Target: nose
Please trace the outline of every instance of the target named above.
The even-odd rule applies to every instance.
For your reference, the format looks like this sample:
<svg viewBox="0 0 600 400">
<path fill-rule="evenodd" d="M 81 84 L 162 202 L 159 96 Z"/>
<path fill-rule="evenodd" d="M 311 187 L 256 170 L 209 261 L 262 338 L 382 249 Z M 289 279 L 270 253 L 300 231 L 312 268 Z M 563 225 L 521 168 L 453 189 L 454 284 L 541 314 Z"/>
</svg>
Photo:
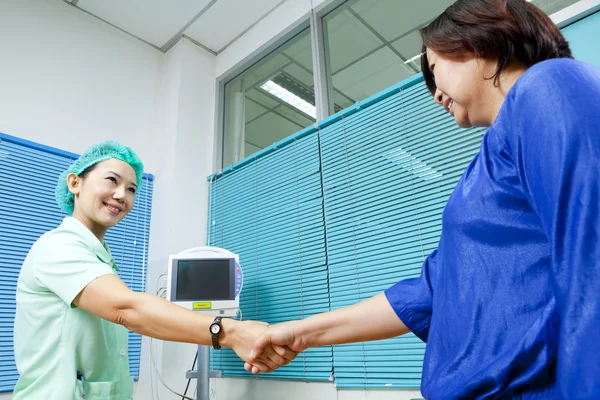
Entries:
<svg viewBox="0 0 600 400">
<path fill-rule="evenodd" d="M 113 194 L 113 198 L 119 202 L 122 203 L 124 203 L 126 198 L 126 188 L 123 186 L 119 186 L 115 191 Z"/>
<path fill-rule="evenodd" d="M 436 88 L 435 95 L 434 93 L 434 98 L 435 102 L 439 104 L 443 104 L 443 94 L 440 90 Z"/>
</svg>

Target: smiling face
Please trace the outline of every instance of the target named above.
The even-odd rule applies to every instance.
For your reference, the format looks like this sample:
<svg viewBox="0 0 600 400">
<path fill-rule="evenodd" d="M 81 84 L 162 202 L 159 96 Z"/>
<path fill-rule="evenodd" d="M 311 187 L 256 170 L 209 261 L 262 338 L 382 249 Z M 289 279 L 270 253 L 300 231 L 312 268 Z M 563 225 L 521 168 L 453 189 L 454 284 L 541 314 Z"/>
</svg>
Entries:
<svg viewBox="0 0 600 400">
<path fill-rule="evenodd" d="M 492 79 L 488 79 L 495 69 L 495 63 L 486 60 L 478 59 L 473 54 L 468 54 L 457 60 L 445 57 L 428 48 L 427 57 L 429 67 L 435 78 L 436 90 L 434 94 L 435 101 L 443 106 L 454 118 L 459 127 L 468 128 L 474 126 L 488 126 L 492 124 L 495 102 L 495 88 Z"/>
<path fill-rule="evenodd" d="M 135 198 L 136 184 L 136 174 L 130 165 L 118 159 L 108 159 L 95 165 L 86 173 L 79 176 L 73 174 L 67 175 L 67 182 L 70 190 L 74 195 L 75 199 L 73 216 L 85 225 L 102 241 L 107 229 L 119 223 L 133 208 Z"/>
</svg>

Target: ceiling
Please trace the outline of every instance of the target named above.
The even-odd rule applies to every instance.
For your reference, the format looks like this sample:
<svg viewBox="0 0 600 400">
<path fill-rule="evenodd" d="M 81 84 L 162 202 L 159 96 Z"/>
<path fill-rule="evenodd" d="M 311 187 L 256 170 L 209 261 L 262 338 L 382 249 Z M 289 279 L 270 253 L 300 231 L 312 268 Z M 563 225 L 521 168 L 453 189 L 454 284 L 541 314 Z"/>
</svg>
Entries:
<svg viewBox="0 0 600 400">
<path fill-rule="evenodd" d="M 327 53 L 325 58 L 334 112 L 347 107 L 419 72 L 421 45 L 418 30 L 438 15 L 456 0 L 348 0 L 323 18 Z M 216 56 L 287 0 L 62 0 L 66 3 L 98 18 L 165 53 L 184 36 Z M 240 153 L 230 159 L 225 156 L 225 163 L 234 162 L 314 123 L 315 119 L 261 89 L 261 85 L 271 79 L 311 104 L 315 105 L 312 51 L 310 29 L 306 29 L 226 85 L 226 97 L 234 98 L 233 92 L 243 93 L 244 105 L 242 112 L 230 113 L 224 125 L 231 127 L 239 125 L 229 118 L 244 120 L 244 140 Z M 528 0 L 541 7 L 546 13 L 551 14 L 578 0 Z"/>
<path fill-rule="evenodd" d="M 164 52 L 168 51 L 181 37 L 185 36 L 216 55 L 221 52 L 242 35 L 278 7 L 284 0 L 177 0 L 173 1 L 155 0 L 62 0 L 67 3 L 108 23 Z"/>
</svg>

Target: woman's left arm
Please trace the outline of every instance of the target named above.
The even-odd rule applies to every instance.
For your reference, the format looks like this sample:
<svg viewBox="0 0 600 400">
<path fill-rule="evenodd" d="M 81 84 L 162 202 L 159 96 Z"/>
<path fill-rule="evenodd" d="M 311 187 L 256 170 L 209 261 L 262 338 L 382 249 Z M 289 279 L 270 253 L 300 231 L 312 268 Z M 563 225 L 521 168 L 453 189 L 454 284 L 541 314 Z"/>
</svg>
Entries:
<svg viewBox="0 0 600 400">
<path fill-rule="evenodd" d="M 511 132 L 507 132 L 507 140 L 522 182 L 539 217 L 549 240 L 554 281 L 554 289 L 560 321 L 558 339 L 557 382 L 563 398 L 591 399 L 600 397 L 600 291 L 600 72 L 587 65 L 570 63 L 569 67 L 548 73 L 547 69 L 537 69 L 537 76 L 525 76 L 535 81 L 524 82 L 506 98 L 507 115 L 514 117 L 506 126 L 511 126 Z"/>
</svg>

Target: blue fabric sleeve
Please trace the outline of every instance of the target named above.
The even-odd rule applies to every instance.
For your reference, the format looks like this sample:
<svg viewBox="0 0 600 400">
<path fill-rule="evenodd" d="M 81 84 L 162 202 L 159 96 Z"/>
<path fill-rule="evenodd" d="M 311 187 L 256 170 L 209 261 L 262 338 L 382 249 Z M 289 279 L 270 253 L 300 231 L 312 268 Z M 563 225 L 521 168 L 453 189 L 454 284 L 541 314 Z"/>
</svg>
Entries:
<svg viewBox="0 0 600 400">
<path fill-rule="evenodd" d="M 437 250 L 430 254 L 424 262 L 420 276 L 416 278 L 402 280 L 385 291 L 386 298 L 402 322 L 422 341 L 427 342 L 432 312 L 432 290 L 429 277 L 430 269 L 435 263 Z"/>
<path fill-rule="evenodd" d="M 561 326 L 558 341 L 557 383 L 562 398 L 600 399 L 600 176 L 600 71 L 583 63 L 556 61 L 539 68 L 535 67 L 516 84 L 504 100 L 506 121 L 500 121 L 521 180 L 539 217 L 549 239 L 554 281 L 554 289 Z"/>
</svg>

